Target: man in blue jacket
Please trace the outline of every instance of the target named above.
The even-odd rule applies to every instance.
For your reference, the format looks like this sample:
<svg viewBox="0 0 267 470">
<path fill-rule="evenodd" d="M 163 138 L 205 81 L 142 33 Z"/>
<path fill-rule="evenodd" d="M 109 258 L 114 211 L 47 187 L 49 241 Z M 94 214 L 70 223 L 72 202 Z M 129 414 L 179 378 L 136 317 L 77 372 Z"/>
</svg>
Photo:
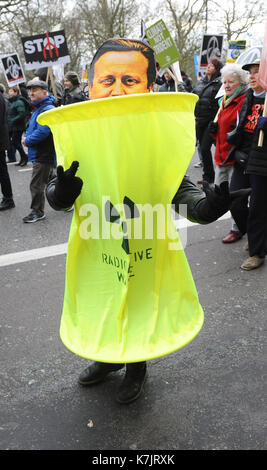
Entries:
<svg viewBox="0 0 267 470">
<path fill-rule="evenodd" d="M 28 127 L 21 142 L 28 147 L 28 160 L 33 162 L 33 170 L 30 184 L 30 188 L 32 200 L 31 205 L 31 213 L 27 216 L 23 218 L 23 222 L 28 223 L 33 223 L 45 218 L 44 210 L 45 200 L 44 190 L 52 174 L 55 163 L 55 152 L 52 134 L 49 127 L 40 125 L 37 120 L 39 114 L 54 108 L 56 100 L 53 96 L 48 94 L 48 87 L 46 82 L 39 80 L 32 80 L 27 85 L 31 102 L 34 108 Z"/>
</svg>

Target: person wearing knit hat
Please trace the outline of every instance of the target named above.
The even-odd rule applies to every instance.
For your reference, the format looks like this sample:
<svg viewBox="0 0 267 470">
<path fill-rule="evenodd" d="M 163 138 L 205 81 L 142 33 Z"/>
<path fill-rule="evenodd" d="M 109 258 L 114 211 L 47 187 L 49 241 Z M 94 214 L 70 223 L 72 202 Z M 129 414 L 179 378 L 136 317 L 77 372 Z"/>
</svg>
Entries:
<svg viewBox="0 0 267 470">
<path fill-rule="evenodd" d="M 65 74 L 64 79 L 64 87 L 65 85 L 65 81 L 67 81 L 71 82 L 72 86 L 79 85 L 80 85 L 80 83 L 79 78 L 77 73 L 73 71 L 69 71 Z"/>
<path fill-rule="evenodd" d="M 79 78 L 77 73 L 73 71 L 69 71 L 65 74 L 64 79 L 64 91 L 62 101 L 62 105 L 67 105 L 72 104 L 83 101 L 86 101 L 86 97 L 80 85 L 80 83 Z"/>
<path fill-rule="evenodd" d="M 223 65 L 222 63 L 218 58 L 214 57 L 215 58 L 211 58 L 209 62 L 211 64 L 215 67 L 216 72 L 220 72 L 221 68 L 222 70 Z"/>
</svg>

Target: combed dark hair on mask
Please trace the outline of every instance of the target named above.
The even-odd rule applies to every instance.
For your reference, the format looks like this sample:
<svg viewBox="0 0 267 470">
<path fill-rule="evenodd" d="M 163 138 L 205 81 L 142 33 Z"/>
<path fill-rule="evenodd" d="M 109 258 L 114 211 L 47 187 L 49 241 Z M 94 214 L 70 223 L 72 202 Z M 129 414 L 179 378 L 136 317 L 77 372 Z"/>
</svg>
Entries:
<svg viewBox="0 0 267 470">
<path fill-rule="evenodd" d="M 138 40 L 128 39 L 119 39 L 110 39 L 104 42 L 97 51 L 91 62 L 89 72 L 89 80 L 91 84 L 93 84 L 94 72 L 94 65 L 101 56 L 106 53 L 112 51 L 138 51 L 142 53 L 146 57 L 148 61 L 148 65 L 147 76 L 148 80 L 147 87 L 154 83 L 156 76 L 156 63 L 154 50 L 147 44 L 142 41 Z"/>
</svg>

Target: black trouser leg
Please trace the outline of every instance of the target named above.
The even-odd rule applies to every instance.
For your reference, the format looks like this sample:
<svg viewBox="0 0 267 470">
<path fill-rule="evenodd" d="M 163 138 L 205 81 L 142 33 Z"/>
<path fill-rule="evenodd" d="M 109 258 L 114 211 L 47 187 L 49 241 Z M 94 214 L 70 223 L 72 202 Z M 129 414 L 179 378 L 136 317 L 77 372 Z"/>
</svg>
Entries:
<svg viewBox="0 0 267 470">
<path fill-rule="evenodd" d="M 13 197 L 12 192 L 11 182 L 10 179 L 6 162 L 6 156 L 5 151 L 0 151 L 0 182 L 2 193 L 4 197 L 9 199 Z"/>
<path fill-rule="evenodd" d="M 50 177 L 50 175 L 53 169 L 53 165 L 38 162 L 34 162 L 33 167 L 32 178 L 30 184 L 30 188 L 32 199 L 31 207 L 32 211 L 39 216 L 44 216 L 45 196 L 44 191 Z"/>
<path fill-rule="evenodd" d="M 233 218 L 238 227 L 239 231 L 244 235 L 247 231 L 247 224 L 249 211 L 248 204 L 248 198 L 237 198 L 232 202 L 230 210 Z M 239 164 L 235 164 L 230 183 L 229 187 L 230 191 L 234 191 L 242 189 L 249 188 L 250 186 L 250 179 L 248 174 L 244 174 L 244 170 Z"/>
<path fill-rule="evenodd" d="M 213 138 L 209 134 L 207 126 L 203 126 L 201 127 L 197 127 L 197 137 L 199 141 L 202 158 L 203 168 L 203 179 L 209 183 L 213 183 L 215 175 L 213 159 L 211 151 L 211 147 L 214 142 Z"/>
<path fill-rule="evenodd" d="M 267 176 L 249 175 L 252 191 L 250 198 L 249 212 L 247 230 L 250 257 L 251 256 L 257 255 L 263 259 L 267 253 Z"/>
<path fill-rule="evenodd" d="M 8 160 L 11 162 L 15 162 L 16 160 L 16 150 L 13 144 L 13 140 L 12 135 L 13 137 L 13 131 L 9 131 L 9 147 L 7 152 L 8 156 Z"/>
<path fill-rule="evenodd" d="M 12 138 L 12 143 L 15 149 L 19 151 L 20 156 L 21 160 L 19 161 L 24 162 L 28 160 L 27 154 L 25 152 L 21 143 L 21 138 L 23 131 L 13 131 Z"/>
<path fill-rule="evenodd" d="M 128 363 L 126 365 L 126 371 L 129 371 L 131 375 L 132 374 L 140 374 L 138 373 L 143 372 L 146 367 L 146 361 L 142 361 L 144 362 Z"/>
</svg>

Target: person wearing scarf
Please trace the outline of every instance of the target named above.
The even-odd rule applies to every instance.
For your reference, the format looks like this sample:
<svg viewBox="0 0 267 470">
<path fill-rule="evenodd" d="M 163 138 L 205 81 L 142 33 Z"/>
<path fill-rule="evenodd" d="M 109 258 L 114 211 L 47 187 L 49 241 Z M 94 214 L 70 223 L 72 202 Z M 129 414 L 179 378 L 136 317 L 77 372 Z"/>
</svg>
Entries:
<svg viewBox="0 0 267 470">
<path fill-rule="evenodd" d="M 249 88 L 246 93 L 246 97 L 242 105 L 239 116 L 239 121 L 234 132 L 227 138 L 229 143 L 233 145 L 233 149 L 232 153 L 235 158 L 234 171 L 231 180 L 230 190 L 233 191 L 246 188 L 251 188 L 251 192 L 249 206 L 237 203 L 231 204 L 231 213 L 236 221 L 239 228 L 243 234 L 247 233 L 248 242 L 243 249 L 249 252 L 249 257 L 239 266 L 243 270 L 249 271 L 260 267 L 264 262 L 267 252 L 267 157 L 267 117 L 263 117 L 265 99 L 266 93 L 258 79 L 259 75 L 260 59 L 256 58 L 251 63 L 242 65 L 242 69 L 249 71 Z M 262 144 L 260 146 L 259 136 L 262 129 L 264 137 Z"/>
<path fill-rule="evenodd" d="M 241 66 L 237 64 L 226 64 L 221 70 L 221 75 L 225 93 L 219 102 L 219 109 L 214 121 L 209 124 L 209 130 L 211 135 L 216 139 L 214 159 L 216 164 L 215 171 L 215 185 L 219 185 L 226 180 L 230 183 L 235 161 L 231 154 L 232 146 L 227 140 L 227 136 L 234 130 L 240 110 L 246 95 L 248 79 L 247 73 L 243 70 Z M 232 243 L 240 239 L 242 235 L 237 226 L 233 218 L 231 220 L 232 225 L 230 232 L 222 241 L 224 243 Z"/>
</svg>

